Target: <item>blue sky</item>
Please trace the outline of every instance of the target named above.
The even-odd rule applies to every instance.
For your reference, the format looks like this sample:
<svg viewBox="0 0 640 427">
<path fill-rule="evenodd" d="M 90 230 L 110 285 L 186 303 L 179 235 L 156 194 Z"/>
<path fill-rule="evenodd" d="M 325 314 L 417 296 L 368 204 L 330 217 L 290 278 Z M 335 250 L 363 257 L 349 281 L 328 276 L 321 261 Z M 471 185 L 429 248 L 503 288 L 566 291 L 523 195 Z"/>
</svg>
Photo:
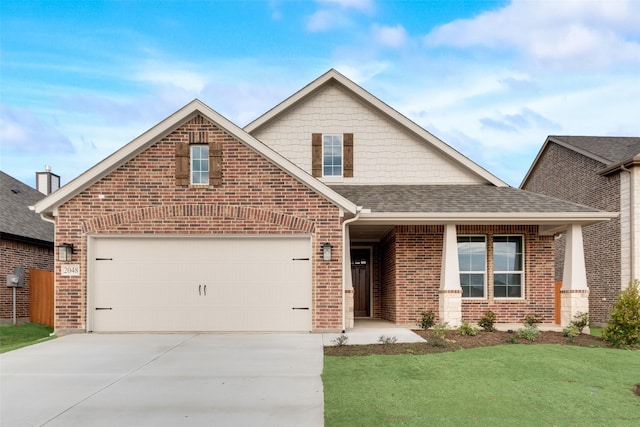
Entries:
<svg viewBox="0 0 640 427">
<path fill-rule="evenodd" d="M 1 0 L 0 7 L 0 169 L 32 186 L 36 175 L 47 163 L 65 184 L 196 97 L 242 127 L 332 67 L 508 183 L 518 187 L 547 135 L 607 135 L 640 136 L 640 0 L 418 1 L 332 0 L 304 1 L 23 1 Z"/>
</svg>

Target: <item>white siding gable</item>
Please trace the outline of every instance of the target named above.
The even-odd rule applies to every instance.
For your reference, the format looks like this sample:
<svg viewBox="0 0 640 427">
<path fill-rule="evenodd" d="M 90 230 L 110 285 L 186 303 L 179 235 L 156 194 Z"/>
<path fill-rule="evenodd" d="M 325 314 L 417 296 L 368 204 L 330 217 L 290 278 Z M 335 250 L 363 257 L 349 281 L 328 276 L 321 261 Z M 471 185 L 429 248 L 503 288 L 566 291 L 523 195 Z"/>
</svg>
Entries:
<svg viewBox="0 0 640 427">
<path fill-rule="evenodd" d="M 449 157 L 378 110 L 359 101 L 338 85 L 329 83 L 254 131 L 252 135 L 307 172 L 311 174 L 311 133 L 354 133 L 354 178 L 328 178 L 322 180 L 328 183 L 361 184 L 468 184 L 487 183 L 484 179 Z"/>
</svg>

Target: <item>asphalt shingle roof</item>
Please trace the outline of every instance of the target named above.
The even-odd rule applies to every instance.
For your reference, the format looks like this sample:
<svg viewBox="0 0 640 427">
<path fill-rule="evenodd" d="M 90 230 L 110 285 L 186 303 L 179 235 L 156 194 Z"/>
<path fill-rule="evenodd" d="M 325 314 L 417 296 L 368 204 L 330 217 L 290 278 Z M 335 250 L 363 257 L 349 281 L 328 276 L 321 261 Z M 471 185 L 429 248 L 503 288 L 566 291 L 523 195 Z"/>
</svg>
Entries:
<svg viewBox="0 0 640 427">
<path fill-rule="evenodd" d="M 549 138 L 558 140 L 607 160 L 612 164 L 624 161 L 640 153 L 640 137 L 610 137 L 588 136 L 554 136 L 549 136 Z"/>
<path fill-rule="evenodd" d="M 46 196 L 33 188 L 0 171 L 0 233 L 5 234 L 48 242 L 54 242 L 54 224 L 43 220 L 39 215 L 29 209 L 29 207 Z"/>
<path fill-rule="evenodd" d="M 489 185 L 357 185 L 330 185 L 332 189 L 351 201 L 364 208 L 376 212 L 471 213 L 562 213 L 593 213 L 599 211 L 589 207 L 511 187 L 497 187 Z"/>
</svg>

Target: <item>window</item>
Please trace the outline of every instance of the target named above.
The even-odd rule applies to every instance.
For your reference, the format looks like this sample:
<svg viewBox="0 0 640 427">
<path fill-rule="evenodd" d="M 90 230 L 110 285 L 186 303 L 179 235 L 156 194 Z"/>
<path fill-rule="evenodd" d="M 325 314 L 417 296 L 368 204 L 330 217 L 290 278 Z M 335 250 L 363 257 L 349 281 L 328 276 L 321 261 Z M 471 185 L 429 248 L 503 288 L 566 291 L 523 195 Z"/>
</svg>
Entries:
<svg viewBox="0 0 640 427">
<path fill-rule="evenodd" d="M 462 298 L 484 298 L 486 295 L 485 291 L 486 265 L 486 240 L 485 236 L 458 236 L 457 241 L 458 256 L 460 276 L 460 282 L 463 293 Z"/>
<path fill-rule="evenodd" d="M 191 184 L 209 184 L 209 145 L 191 145 L 190 148 Z"/>
<path fill-rule="evenodd" d="M 342 176 L 343 172 L 343 135 L 323 135 L 323 143 L 322 147 L 323 153 L 323 176 Z"/>
<path fill-rule="evenodd" d="M 523 236 L 494 236 L 493 241 L 493 262 L 494 298 L 523 298 L 523 241 Z"/>
</svg>

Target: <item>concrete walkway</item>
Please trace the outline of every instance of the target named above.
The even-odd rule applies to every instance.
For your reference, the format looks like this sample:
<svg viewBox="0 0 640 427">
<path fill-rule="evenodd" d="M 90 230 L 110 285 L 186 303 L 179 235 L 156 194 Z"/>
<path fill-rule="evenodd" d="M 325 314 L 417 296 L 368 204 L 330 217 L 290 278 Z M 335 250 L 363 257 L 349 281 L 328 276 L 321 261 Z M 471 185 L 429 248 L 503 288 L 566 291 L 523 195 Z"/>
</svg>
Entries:
<svg viewBox="0 0 640 427">
<path fill-rule="evenodd" d="M 323 426 L 323 389 L 320 376 L 323 367 L 322 334 L 77 334 L 64 337 L 0 355 L 0 423 L 1 427 L 26 426 L 175 426 L 179 425 L 200 426 Z"/>
<path fill-rule="evenodd" d="M 344 335 L 348 338 L 346 345 L 353 345 L 380 344 L 382 338 L 395 339 L 394 342 L 401 343 L 426 342 L 423 338 L 410 330 L 411 325 L 398 325 L 384 320 L 376 319 L 357 319 L 355 322 L 355 327 L 345 331 Z M 335 340 L 344 334 L 336 333 L 325 333 L 323 336 L 323 346 L 331 346 L 336 344 Z"/>
</svg>

